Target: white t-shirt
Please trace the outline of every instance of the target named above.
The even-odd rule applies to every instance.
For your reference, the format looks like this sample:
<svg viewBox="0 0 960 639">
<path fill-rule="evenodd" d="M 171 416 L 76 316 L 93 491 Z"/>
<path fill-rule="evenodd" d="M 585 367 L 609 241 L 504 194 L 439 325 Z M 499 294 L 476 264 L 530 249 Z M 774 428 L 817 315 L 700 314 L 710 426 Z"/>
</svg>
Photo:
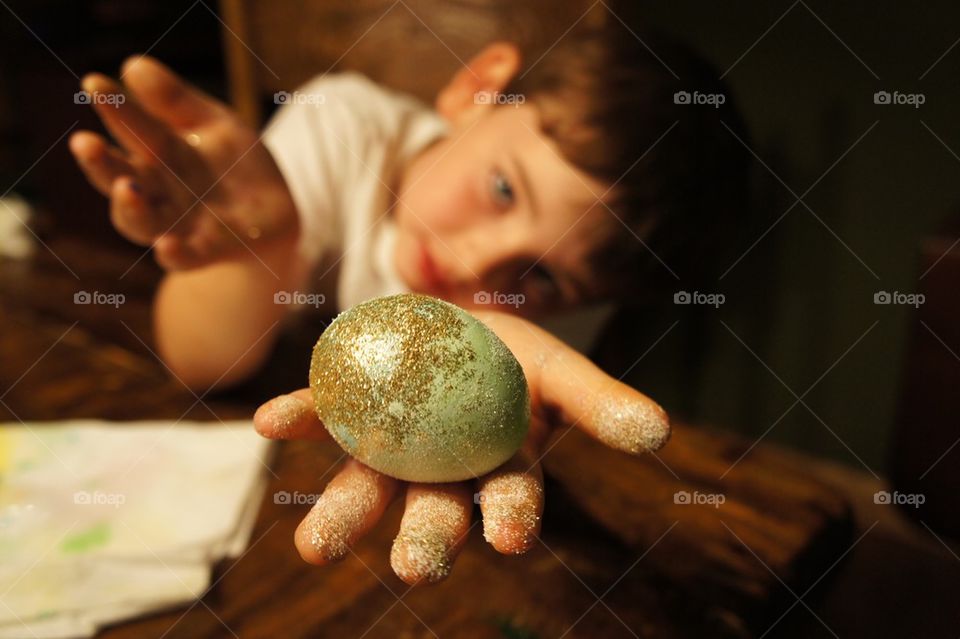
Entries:
<svg viewBox="0 0 960 639">
<path fill-rule="evenodd" d="M 422 149 L 448 133 L 448 124 L 435 111 L 411 96 L 387 90 L 358 73 L 348 72 L 317 77 L 292 93 L 283 94 L 283 103 L 267 126 L 263 139 L 286 181 L 299 215 L 302 231 L 298 250 L 310 267 L 312 278 L 336 276 L 337 310 L 344 310 L 373 297 L 411 291 L 394 267 L 396 227 L 392 211 L 401 168 Z M 544 320 L 540 324 L 583 353 L 587 351 L 613 309 L 610 305 L 589 307 Z"/>
</svg>

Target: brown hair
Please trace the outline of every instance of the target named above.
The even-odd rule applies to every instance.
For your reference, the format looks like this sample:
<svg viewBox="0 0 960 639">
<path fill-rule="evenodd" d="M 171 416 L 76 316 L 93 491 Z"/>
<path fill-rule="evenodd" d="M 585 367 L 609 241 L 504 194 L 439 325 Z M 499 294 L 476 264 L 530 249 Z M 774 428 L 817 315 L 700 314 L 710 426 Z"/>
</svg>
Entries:
<svg viewBox="0 0 960 639">
<path fill-rule="evenodd" d="M 719 276 L 718 262 L 729 243 L 723 239 L 745 213 L 748 154 L 739 139 L 746 140 L 745 127 L 729 93 L 716 71 L 692 50 L 661 35 L 628 27 L 612 18 L 604 24 L 574 30 L 541 55 L 526 55 L 526 65 L 503 91 L 523 95 L 539 109 L 544 132 L 554 140 L 567 160 L 585 172 L 614 186 L 604 200 L 610 211 L 598 203 L 597 208 L 609 217 L 611 224 L 595 225 L 595 233 L 603 233 L 589 259 L 595 270 L 606 275 L 599 295 L 634 302 L 645 293 L 681 289 L 694 290 Z M 683 92 L 724 96 L 719 108 L 706 104 L 684 104 Z"/>
</svg>

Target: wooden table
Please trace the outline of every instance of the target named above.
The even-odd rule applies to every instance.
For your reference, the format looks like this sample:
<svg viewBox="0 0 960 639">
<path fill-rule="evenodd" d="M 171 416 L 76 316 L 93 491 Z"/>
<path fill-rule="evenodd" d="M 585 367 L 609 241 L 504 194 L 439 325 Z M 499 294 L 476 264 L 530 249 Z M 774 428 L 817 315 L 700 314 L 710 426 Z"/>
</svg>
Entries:
<svg viewBox="0 0 960 639">
<path fill-rule="evenodd" d="M 341 453 L 334 445 L 291 441 L 278 446 L 268 488 L 246 553 L 215 566 L 211 589 L 195 604 L 124 623 L 101 632 L 102 638 L 151 637 L 741 637 L 768 637 L 834 637 L 834 626 L 850 623 L 848 601 L 830 585 L 849 576 L 845 567 L 879 537 L 868 518 L 855 522 L 849 499 L 840 494 L 851 485 L 871 486 L 859 475 L 763 444 L 749 450 L 750 443 L 719 432 L 679 424 L 674 439 L 658 458 L 635 459 L 607 450 L 573 431 L 561 433 L 546 459 L 547 502 L 541 543 L 522 558 L 497 555 L 474 529 L 451 577 L 444 584 L 411 590 L 390 571 L 387 552 L 401 515 L 396 502 L 378 528 L 341 563 L 321 569 L 302 563 L 292 544 L 293 531 L 309 506 L 273 503 L 276 491 L 319 493 Z M 224 420 L 249 417 L 261 400 L 305 384 L 309 348 L 318 328 L 297 325 L 283 338 L 269 369 L 254 382 L 226 393 L 196 397 L 168 374 L 151 350 L 149 302 L 159 274 L 148 255 L 119 280 L 141 253 L 131 247 L 103 249 L 75 240 L 53 241 L 29 263 L 0 262 L 0 383 L 2 420 L 41 420 L 67 418 Z M 74 305 L 73 294 L 80 290 L 124 293 L 128 301 L 120 308 Z M 676 504 L 677 491 L 724 496 L 723 506 Z M 956 594 L 946 578 L 936 587 L 941 598 Z M 926 548 L 938 562 L 948 556 L 934 544 Z M 881 629 L 895 627 L 874 610 Z M 923 605 L 936 605 L 938 597 L 924 597 Z M 851 628 L 865 628 L 862 616 Z"/>
</svg>

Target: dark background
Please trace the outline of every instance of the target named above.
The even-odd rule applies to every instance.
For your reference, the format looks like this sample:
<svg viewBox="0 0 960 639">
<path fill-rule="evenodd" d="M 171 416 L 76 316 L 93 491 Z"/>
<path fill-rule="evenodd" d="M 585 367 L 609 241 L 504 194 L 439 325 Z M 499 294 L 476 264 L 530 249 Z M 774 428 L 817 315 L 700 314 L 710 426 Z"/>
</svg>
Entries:
<svg viewBox="0 0 960 639">
<path fill-rule="evenodd" d="M 692 322 L 685 310 L 668 304 L 635 327 L 639 347 L 628 379 L 677 413 L 739 431 L 752 439 L 787 443 L 879 474 L 890 467 L 896 423 L 908 429 L 915 425 L 898 417 L 915 313 L 908 307 L 874 305 L 876 291 L 919 291 L 920 251 L 924 239 L 943 227 L 957 209 L 960 137 L 955 117 L 960 101 L 960 9 L 945 0 L 918 5 L 896 2 L 642 2 L 650 22 L 696 45 L 724 75 L 749 124 L 751 150 L 757 157 L 752 186 L 760 216 L 746 231 L 741 260 L 716 282 L 729 301 Z M 146 50 L 216 96 L 227 96 L 222 28 L 214 2 L 59 2 L 8 0 L 0 10 L 0 184 L 32 200 L 43 211 L 34 228 L 41 237 L 72 233 L 89 239 L 93 261 L 98 245 L 124 245 L 108 224 L 105 201 L 86 184 L 67 153 L 66 130 L 98 127 L 90 107 L 73 103 L 79 77 L 92 69 L 114 74 L 126 56 Z M 879 90 L 924 94 L 923 107 L 875 105 L 872 94 Z M 933 425 L 951 441 L 957 429 L 952 421 Z M 960 346 L 944 337 L 943 348 L 955 358 Z"/>
<path fill-rule="evenodd" d="M 697 45 L 727 77 L 752 132 L 752 149 L 770 170 L 757 166 L 757 202 L 772 228 L 723 279 L 745 302 L 734 314 L 717 313 L 747 346 L 716 321 L 712 326 L 706 375 L 697 392 L 697 413 L 721 424 L 738 424 L 745 433 L 781 441 L 881 472 L 896 452 L 889 447 L 904 384 L 907 349 L 913 345 L 910 307 L 874 305 L 876 291 L 916 292 L 945 265 L 942 261 L 921 282 L 920 251 L 923 238 L 944 227 L 957 211 L 960 137 L 956 117 L 960 103 L 960 47 L 960 13 L 955 3 L 844 2 L 754 2 L 714 3 L 646 3 L 651 21 Z M 874 105 L 873 94 L 879 90 L 922 93 L 927 101 L 919 108 Z M 816 183 L 804 200 L 812 212 L 799 203 L 774 225 L 796 200 L 771 171 L 799 196 Z M 816 383 L 804 401 L 817 416 L 800 404 L 781 418 L 798 396 Z M 951 431 L 950 442 L 958 435 L 955 419 L 937 426 Z M 656 354 L 665 368 L 671 361 L 666 348 Z M 917 425 L 906 415 L 902 427 L 913 431 Z M 955 354 L 960 345 L 941 335 Z M 960 366 L 953 353 L 946 354 L 953 366 Z"/>
</svg>

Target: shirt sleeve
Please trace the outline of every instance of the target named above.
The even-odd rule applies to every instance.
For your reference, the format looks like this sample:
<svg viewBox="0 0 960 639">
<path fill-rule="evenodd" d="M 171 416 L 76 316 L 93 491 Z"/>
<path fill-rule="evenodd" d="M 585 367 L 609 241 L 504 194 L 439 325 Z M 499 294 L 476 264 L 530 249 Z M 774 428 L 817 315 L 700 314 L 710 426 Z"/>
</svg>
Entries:
<svg viewBox="0 0 960 639">
<path fill-rule="evenodd" d="M 301 229 L 298 251 L 310 272 L 316 276 L 319 265 L 332 262 L 338 266 L 337 303 L 342 309 L 367 298 L 403 288 L 393 266 L 390 241 L 392 192 L 389 186 L 410 157 L 446 131 L 445 121 L 424 104 L 407 95 L 385 89 L 360 73 L 348 72 L 321 76 L 290 92 L 278 92 L 274 97 L 280 106 L 264 132 L 264 142 L 280 169 L 296 207 Z"/>
<path fill-rule="evenodd" d="M 263 140 L 285 180 L 297 210 L 301 228 L 298 250 L 312 269 L 326 252 L 341 245 L 344 231 L 342 218 L 342 190 L 350 183 L 352 164 L 346 158 L 361 132 L 363 115 L 355 109 L 357 86 L 361 81 L 357 74 L 337 74 L 315 78 L 292 92 L 280 91 L 274 97 L 279 107 L 265 129 Z"/>
</svg>

